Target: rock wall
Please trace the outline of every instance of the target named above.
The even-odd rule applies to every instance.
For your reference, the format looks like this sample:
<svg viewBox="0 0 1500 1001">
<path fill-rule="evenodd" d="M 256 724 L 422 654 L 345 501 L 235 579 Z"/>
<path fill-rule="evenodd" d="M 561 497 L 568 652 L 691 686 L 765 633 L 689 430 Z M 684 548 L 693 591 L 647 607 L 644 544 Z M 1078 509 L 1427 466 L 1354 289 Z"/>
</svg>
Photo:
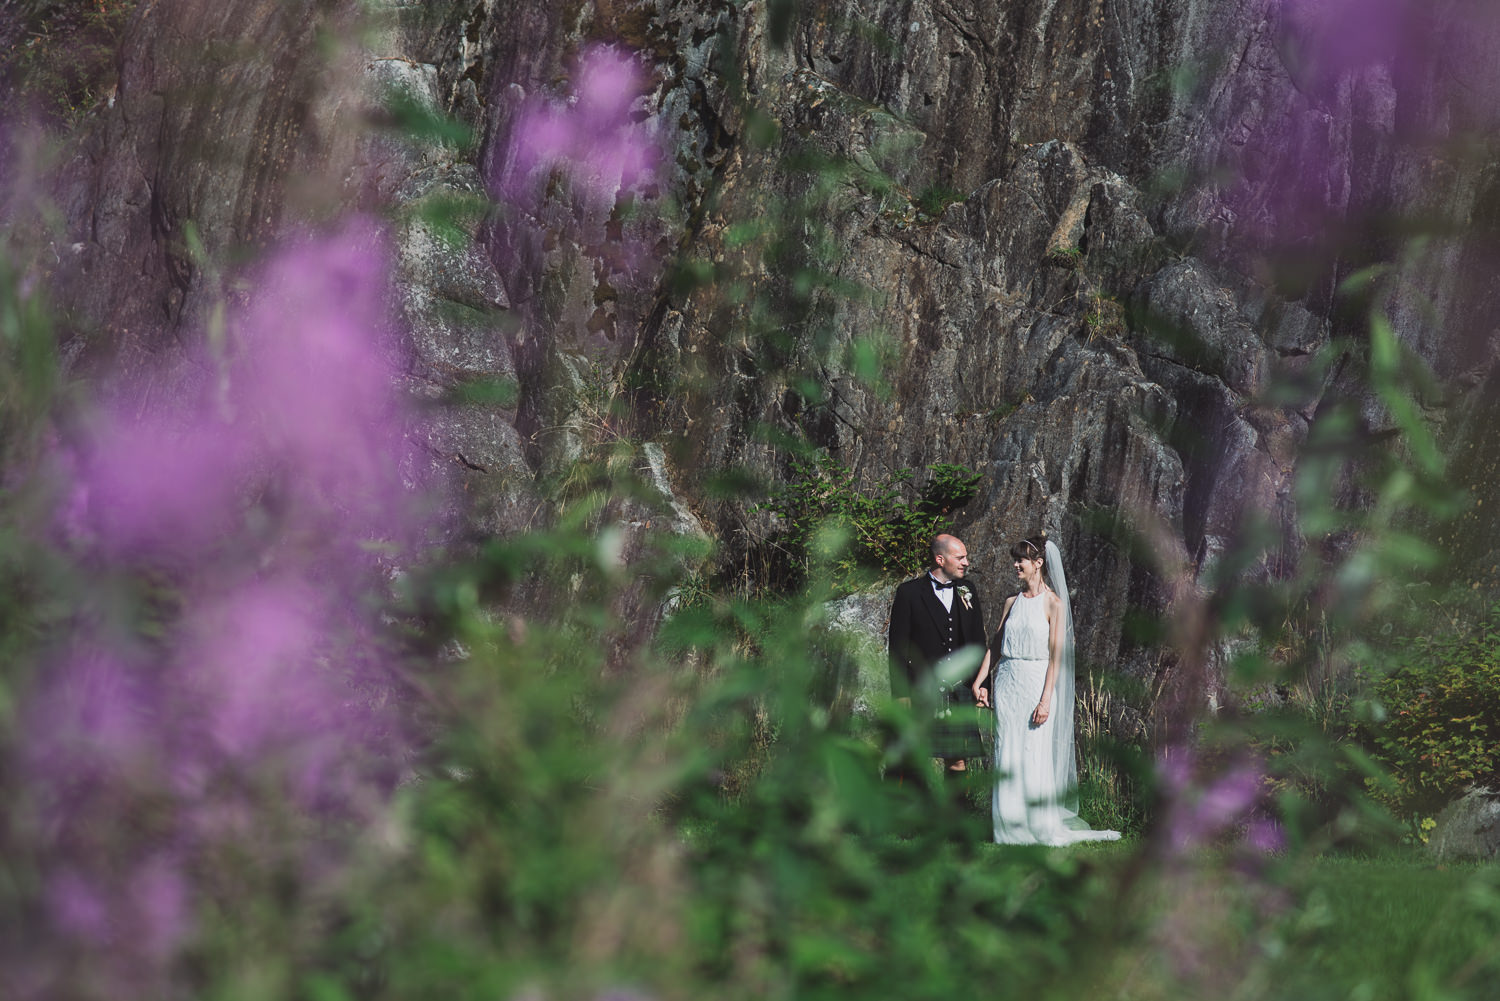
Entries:
<svg viewBox="0 0 1500 1001">
<path fill-rule="evenodd" d="M 181 350 L 225 292 L 216 263 L 350 208 L 393 212 L 412 391 L 435 402 L 430 459 L 454 478 L 476 534 L 514 533 L 546 515 L 540 488 L 604 437 L 621 434 L 662 444 L 640 461 L 678 507 L 675 522 L 718 540 L 721 570 L 755 577 L 756 514 L 705 489 L 707 471 L 742 469 L 773 483 L 787 472 L 774 432 L 825 446 L 873 486 L 899 470 L 956 461 L 984 473 L 982 492 L 958 520 L 988 594 L 1007 589 L 1009 540 L 1045 527 L 1063 546 L 1077 593 L 1082 660 L 1157 689 L 1170 684 L 1171 653 L 1128 628 L 1135 611 L 1162 612 L 1175 594 L 1162 568 L 1211 566 L 1252 508 L 1270 514 L 1297 545 L 1290 486 L 1301 445 L 1325 395 L 1347 389 L 1309 368 L 1313 354 L 1360 323 L 1335 309 L 1337 283 L 1371 264 L 1400 265 L 1386 303 L 1402 339 L 1445 380 L 1429 416 L 1451 427 L 1455 448 L 1487 440 L 1488 422 L 1472 418 L 1500 351 L 1486 308 L 1496 299 L 1493 59 L 1500 22 L 1472 1 L 1283 4 L 1280 0 L 894 0 L 824 0 L 779 21 L 784 5 L 697 0 L 569 0 L 365 5 L 367 35 L 353 33 L 354 7 L 326 2 L 158 2 L 141 6 L 121 50 L 119 100 L 93 117 L 57 187 L 67 226 L 54 277 L 72 309 L 72 354 L 81 368 Z M 587 196 L 537 180 L 520 157 L 518 129 L 529 109 L 576 107 L 582 55 L 600 43 L 637 53 L 645 74 L 629 125 L 664 146 L 663 170 Z M 474 138 L 403 142 L 378 127 L 392 92 L 416 115 L 453 116 Z M 449 407 L 454 390 L 488 379 L 515 380 L 517 398 Z M 501 211 L 460 213 L 458 243 L 423 209 L 494 199 Z M 1433 224 L 1423 253 L 1406 255 L 1413 222 L 1463 222 L 1462 233 Z M 879 357 L 888 393 L 855 376 Z M 1111 531 L 1127 525 L 1151 541 L 1144 554 Z M 1493 525 L 1481 518 L 1465 532 L 1493 540 Z M 1372 430 L 1389 422 L 1372 404 Z"/>
</svg>

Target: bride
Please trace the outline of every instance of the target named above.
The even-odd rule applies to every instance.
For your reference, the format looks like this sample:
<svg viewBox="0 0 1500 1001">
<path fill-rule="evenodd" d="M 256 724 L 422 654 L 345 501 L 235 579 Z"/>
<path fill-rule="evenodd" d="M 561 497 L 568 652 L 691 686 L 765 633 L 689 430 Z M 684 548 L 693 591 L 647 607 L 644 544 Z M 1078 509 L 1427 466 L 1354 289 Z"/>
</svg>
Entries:
<svg viewBox="0 0 1500 1001">
<path fill-rule="evenodd" d="M 972 688 L 979 705 L 991 705 L 991 695 L 983 688 L 994 656 L 993 702 L 996 732 L 995 767 L 997 778 L 991 805 L 996 843 L 1060 845 L 1089 840 L 1117 840 L 1117 831 L 1091 829 L 1077 814 L 1076 771 L 1074 756 L 1074 637 L 1068 593 L 1058 548 L 1044 537 L 1019 541 L 1010 550 L 1023 590 L 1006 601 L 999 628 L 986 653 Z"/>
</svg>

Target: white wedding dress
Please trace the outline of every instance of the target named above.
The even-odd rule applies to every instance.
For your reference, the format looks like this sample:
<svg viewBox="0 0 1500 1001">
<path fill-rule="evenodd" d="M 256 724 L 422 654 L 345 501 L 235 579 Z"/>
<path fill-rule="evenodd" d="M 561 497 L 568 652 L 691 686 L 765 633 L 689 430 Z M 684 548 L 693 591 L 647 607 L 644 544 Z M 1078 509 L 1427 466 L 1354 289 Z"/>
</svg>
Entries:
<svg viewBox="0 0 1500 1001">
<path fill-rule="evenodd" d="M 995 765 L 997 779 L 991 804 L 996 843 L 1062 845 L 1083 841 L 1119 839 L 1118 831 L 1092 830 L 1076 813 L 1076 766 L 1073 759 L 1073 687 L 1060 676 L 1054 692 L 1051 717 L 1041 726 L 1031 726 L 1031 717 L 1040 700 L 1047 672 L 1049 627 L 1044 593 L 1031 598 L 1018 594 L 1003 627 L 999 662 L 991 685 L 996 728 Z M 1071 682 L 1072 656 L 1064 656 L 1060 668 Z M 1071 648 L 1071 620 L 1064 631 Z M 1048 542 L 1049 557 L 1056 551 Z M 1059 596 L 1067 595 L 1064 582 Z M 1063 596 L 1065 614 L 1070 615 Z"/>
</svg>

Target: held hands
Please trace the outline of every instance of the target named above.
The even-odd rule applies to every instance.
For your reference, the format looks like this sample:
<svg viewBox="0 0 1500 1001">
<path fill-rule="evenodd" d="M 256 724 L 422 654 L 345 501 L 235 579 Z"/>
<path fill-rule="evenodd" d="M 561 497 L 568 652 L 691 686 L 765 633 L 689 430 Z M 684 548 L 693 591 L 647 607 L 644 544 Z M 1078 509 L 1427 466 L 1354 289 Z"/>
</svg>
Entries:
<svg viewBox="0 0 1500 1001">
<path fill-rule="evenodd" d="M 977 682 L 971 688 L 978 706 L 983 707 L 990 707 L 988 691 Z"/>
</svg>

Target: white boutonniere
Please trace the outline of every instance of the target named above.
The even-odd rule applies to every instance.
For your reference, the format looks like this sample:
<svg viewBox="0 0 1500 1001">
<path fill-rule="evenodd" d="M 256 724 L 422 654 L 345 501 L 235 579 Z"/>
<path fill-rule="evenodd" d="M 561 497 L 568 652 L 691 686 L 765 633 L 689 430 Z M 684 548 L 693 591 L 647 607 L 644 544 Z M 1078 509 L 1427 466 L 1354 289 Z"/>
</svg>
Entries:
<svg viewBox="0 0 1500 1001">
<path fill-rule="evenodd" d="M 963 583 L 957 586 L 957 592 L 965 610 L 972 610 L 971 591 L 969 587 Z"/>
</svg>

